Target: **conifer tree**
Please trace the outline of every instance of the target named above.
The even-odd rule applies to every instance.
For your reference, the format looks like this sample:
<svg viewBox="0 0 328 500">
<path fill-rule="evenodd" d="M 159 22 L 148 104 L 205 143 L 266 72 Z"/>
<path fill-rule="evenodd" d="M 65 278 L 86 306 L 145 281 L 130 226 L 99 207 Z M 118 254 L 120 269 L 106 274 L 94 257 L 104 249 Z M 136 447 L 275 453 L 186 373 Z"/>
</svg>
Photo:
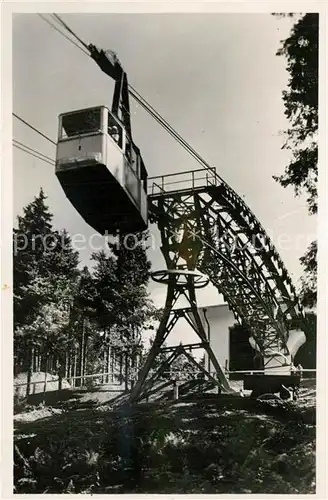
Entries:
<svg viewBox="0 0 328 500">
<path fill-rule="evenodd" d="M 28 389 L 36 353 L 43 359 L 42 365 L 46 372 L 47 367 L 44 362 L 51 356 L 60 360 L 66 350 L 68 339 L 68 327 L 71 301 L 76 289 L 78 254 L 72 248 L 70 237 L 66 231 L 58 232 L 52 228 L 52 215 L 45 203 L 46 197 L 41 189 L 39 195 L 23 209 L 23 216 L 18 217 L 18 227 L 14 229 L 14 334 L 16 363 L 20 364 L 22 369 L 28 373 Z"/>
<path fill-rule="evenodd" d="M 115 243 L 109 244 L 110 254 L 106 255 L 104 251 L 93 254 L 93 259 L 96 263 L 93 275 L 97 293 L 97 320 L 104 333 L 103 342 L 113 347 L 120 360 L 120 370 L 125 370 L 124 379 L 128 380 L 130 369 L 135 367 L 137 356 L 141 356 L 142 345 L 141 329 L 148 329 L 155 313 L 155 309 L 148 295 L 147 286 L 150 274 L 150 263 L 147 257 L 145 243 L 146 238 L 144 234 L 132 235 L 130 239 L 124 235 Z"/>
</svg>

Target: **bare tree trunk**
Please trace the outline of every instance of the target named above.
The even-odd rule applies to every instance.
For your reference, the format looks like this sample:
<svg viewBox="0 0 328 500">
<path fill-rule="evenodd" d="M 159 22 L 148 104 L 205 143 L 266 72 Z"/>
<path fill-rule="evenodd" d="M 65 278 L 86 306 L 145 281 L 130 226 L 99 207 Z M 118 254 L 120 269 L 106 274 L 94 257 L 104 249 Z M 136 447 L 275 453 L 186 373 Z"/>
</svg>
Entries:
<svg viewBox="0 0 328 500">
<path fill-rule="evenodd" d="M 71 348 L 68 353 L 68 360 L 67 373 L 67 377 L 70 381 L 71 376 L 72 362 L 72 355 Z"/>
<path fill-rule="evenodd" d="M 124 359 L 124 367 L 125 375 L 124 373 L 125 385 L 125 390 L 127 390 L 129 389 L 128 385 L 129 367 L 129 363 L 128 354 L 129 353 L 125 352 Z"/>
<path fill-rule="evenodd" d="M 33 372 L 36 372 L 37 370 L 37 350 L 34 346 L 33 348 Z"/>
<path fill-rule="evenodd" d="M 122 353 L 120 353 L 119 358 L 119 370 L 120 384 L 122 383 L 123 373 L 123 358 Z"/>
<path fill-rule="evenodd" d="M 133 372 L 133 377 L 131 377 L 131 389 L 133 388 L 135 381 L 135 374 L 137 370 L 138 362 L 138 354 L 136 350 L 137 349 L 135 349 L 131 357 L 131 368 Z"/>
<path fill-rule="evenodd" d="M 71 379 L 73 377 L 74 369 L 74 357 L 75 349 L 71 349 L 70 351 L 69 360 L 69 375 Z"/>
<path fill-rule="evenodd" d="M 84 367 L 83 369 L 84 355 L 84 317 L 82 320 L 81 336 L 80 343 L 80 351 L 79 373 L 80 377 L 78 385 L 80 387 L 82 387 L 83 383 L 83 373 Z"/>
<path fill-rule="evenodd" d="M 115 350 L 116 349 L 112 348 L 111 353 L 111 381 L 113 384 L 114 380 L 114 364 L 115 354 Z"/>
<path fill-rule="evenodd" d="M 107 357 L 106 370 L 107 374 L 106 379 L 107 379 L 107 383 L 110 383 L 110 376 L 109 374 L 110 370 L 111 352 L 111 347 L 109 344 L 107 351 Z"/>
<path fill-rule="evenodd" d="M 61 352 L 60 355 L 58 357 L 58 366 L 57 370 L 58 376 L 58 390 L 62 390 L 62 386 L 63 378 L 65 377 L 66 369 L 66 355 L 63 355 Z"/>
<path fill-rule="evenodd" d="M 86 375 L 88 375 L 87 370 L 87 364 L 88 346 L 89 337 L 88 335 L 88 331 L 85 331 L 84 336 L 84 343 L 83 362 L 83 374 L 82 372 L 83 377 Z M 84 382 L 84 377 L 83 380 Z"/>
<path fill-rule="evenodd" d="M 74 359 L 73 374 L 73 387 L 77 386 L 76 385 L 76 378 L 75 378 L 77 374 L 77 353 L 75 349 L 74 355 Z"/>
<path fill-rule="evenodd" d="M 107 359 L 108 353 L 106 347 L 106 345 L 104 345 L 103 348 L 103 384 L 106 384 L 108 381 L 107 374 L 106 376 L 107 371 L 108 357 Z"/>
<path fill-rule="evenodd" d="M 26 396 L 27 398 L 30 394 L 30 388 L 32 376 L 33 366 L 33 347 L 28 349 L 27 362 L 27 381 L 26 392 Z"/>
<path fill-rule="evenodd" d="M 47 385 L 47 368 L 45 371 L 45 378 L 43 392 L 43 404 L 45 404 L 45 396 Z"/>
<path fill-rule="evenodd" d="M 102 374 L 103 372 L 102 379 L 102 380 L 103 385 L 106 381 L 105 375 L 106 371 L 106 352 L 105 347 L 104 345 L 103 355 L 103 359 Z"/>
</svg>

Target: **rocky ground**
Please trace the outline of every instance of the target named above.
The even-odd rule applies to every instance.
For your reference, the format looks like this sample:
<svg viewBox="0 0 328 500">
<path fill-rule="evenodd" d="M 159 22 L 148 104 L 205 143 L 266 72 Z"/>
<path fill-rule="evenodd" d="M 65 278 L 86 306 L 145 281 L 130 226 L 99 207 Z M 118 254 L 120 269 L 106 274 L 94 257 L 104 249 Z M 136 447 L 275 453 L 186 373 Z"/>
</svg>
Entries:
<svg viewBox="0 0 328 500">
<path fill-rule="evenodd" d="M 129 406 L 120 395 L 110 394 L 103 390 L 66 392 L 62 391 L 61 399 L 52 394 L 52 405 L 48 400 L 46 406 L 36 400 L 33 405 L 21 407 L 15 415 L 15 493 L 253 493 L 308 494 L 315 493 L 315 392 L 314 381 L 305 381 L 298 402 L 284 402 L 274 399 L 263 401 L 247 397 L 216 395 L 210 391 L 201 394 L 196 390 L 181 388 L 181 399 L 174 401 L 169 391 L 156 400 Z"/>
</svg>

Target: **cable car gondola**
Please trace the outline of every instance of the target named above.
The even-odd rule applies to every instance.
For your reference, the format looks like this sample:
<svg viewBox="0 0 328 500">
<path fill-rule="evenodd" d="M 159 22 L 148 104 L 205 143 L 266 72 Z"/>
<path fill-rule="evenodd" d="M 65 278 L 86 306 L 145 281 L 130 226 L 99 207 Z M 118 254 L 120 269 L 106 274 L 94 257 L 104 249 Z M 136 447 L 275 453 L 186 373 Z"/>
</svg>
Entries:
<svg viewBox="0 0 328 500">
<path fill-rule="evenodd" d="M 105 106 L 101 106 L 64 113 L 59 116 L 59 126 L 56 161 L 56 175 L 69 200 L 88 224 L 101 234 L 108 234 L 136 232 L 146 230 L 148 223 L 147 190 L 147 172 L 138 148 L 133 142 L 131 135 L 131 129 L 127 77 L 119 62 L 111 52 L 98 51 L 94 46 L 90 46 L 92 56 L 103 70 L 116 81 L 111 111 Z"/>
</svg>

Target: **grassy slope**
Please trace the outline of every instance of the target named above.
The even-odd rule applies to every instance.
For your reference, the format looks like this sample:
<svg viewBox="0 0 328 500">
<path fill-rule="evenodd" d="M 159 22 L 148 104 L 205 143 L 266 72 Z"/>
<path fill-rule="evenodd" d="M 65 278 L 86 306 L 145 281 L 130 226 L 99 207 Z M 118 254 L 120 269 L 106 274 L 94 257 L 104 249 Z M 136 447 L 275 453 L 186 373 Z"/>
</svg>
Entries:
<svg viewBox="0 0 328 500">
<path fill-rule="evenodd" d="M 94 403 L 88 408 L 78 405 L 73 409 L 66 411 L 59 409 L 49 416 L 49 409 L 36 410 L 29 418 L 17 418 L 15 436 L 15 481 L 17 493 L 78 493 L 82 492 L 105 493 L 123 492 L 158 493 L 315 493 L 315 418 L 314 399 L 290 403 L 254 401 L 248 398 L 218 397 L 211 395 L 205 399 L 181 400 L 175 403 L 155 402 L 132 407 L 124 406 L 113 410 L 107 405 Z"/>
</svg>

